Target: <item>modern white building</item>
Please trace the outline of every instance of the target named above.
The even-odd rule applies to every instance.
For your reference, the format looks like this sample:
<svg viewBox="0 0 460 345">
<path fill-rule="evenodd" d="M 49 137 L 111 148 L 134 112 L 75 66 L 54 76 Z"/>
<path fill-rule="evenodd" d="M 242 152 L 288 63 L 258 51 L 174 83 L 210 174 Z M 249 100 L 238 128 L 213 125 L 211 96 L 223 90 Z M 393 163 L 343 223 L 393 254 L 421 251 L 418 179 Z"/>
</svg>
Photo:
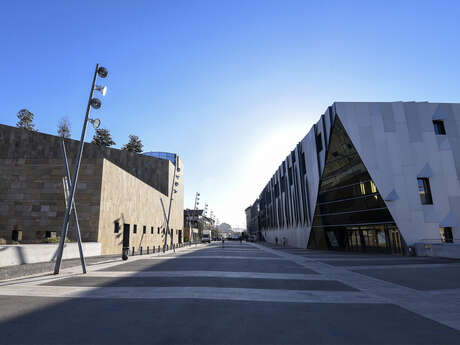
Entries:
<svg viewBox="0 0 460 345">
<path fill-rule="evenodd" d="M 406 254 L 409 247 L 419 242 L 427 243 L 456 242 L 460 237 L 460 231 L 457 226 L 460 222 L 460 104 L 417 102 L 363 103 L 337 102 L 330 106 L 304 138 L 285 159 L 261 193 L 258 200 L 260 233 L 268 242 L 286 241 L 288 245 L 303 248 L 396 253 Z"/>
</svg>

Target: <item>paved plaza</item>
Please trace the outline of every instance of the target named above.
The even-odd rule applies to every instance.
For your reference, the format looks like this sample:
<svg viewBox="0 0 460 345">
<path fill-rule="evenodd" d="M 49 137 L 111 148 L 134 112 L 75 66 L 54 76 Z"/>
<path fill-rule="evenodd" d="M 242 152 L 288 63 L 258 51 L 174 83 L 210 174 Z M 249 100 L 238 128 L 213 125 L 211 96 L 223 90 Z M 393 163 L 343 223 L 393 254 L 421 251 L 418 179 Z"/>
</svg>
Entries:
<svg viewBox="0 0 460 345">
<path fill-rule="evenodd" d="M 460 261 L 444 259 L 336 252 L 314 251 L 226 241 L 224 249 L 220 243 L 182 248 L 175 253 L 147 255 L 132 257 L 126 262 L 119 260 L 96 263 L 88 267 L 88 274 L 81 275 L 79 267 L 65 268 L 60 276 L 40 275 L 0 282 L 0 344 L 460 344 Z"/>
</svg>

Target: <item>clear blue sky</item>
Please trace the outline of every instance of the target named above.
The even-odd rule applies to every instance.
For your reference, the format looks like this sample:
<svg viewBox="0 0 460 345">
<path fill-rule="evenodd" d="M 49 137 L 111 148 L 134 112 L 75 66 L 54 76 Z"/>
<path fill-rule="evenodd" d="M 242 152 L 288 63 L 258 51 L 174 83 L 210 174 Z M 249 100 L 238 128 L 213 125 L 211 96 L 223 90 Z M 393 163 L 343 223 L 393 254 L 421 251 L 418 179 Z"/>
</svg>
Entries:
<svg viewBox="0 0 460 345">
<path fill-rule="evenodd" d="M 185 163 L 185 207 L 193 207 L 194 192 L 199 191 L 221 222 L 245 226 L 244 209 L 252 203 L 280 163 L 332 101 L 391 101 L 402 100 L 458 102 L 460 51 L 459 1 L 318 1 L 264 0 L 226 1 L 222 0 L 146 1 L 0 1 L 0 124 L 16 125 L 16 112 L 23 107 L 33 111 L 38 131 L 55 134 L 58 120 L 67 115 L 72 123 L 72 137 L 79 137 L 92 74 L 96 62 L 109 68 L 108 91 L 101 110 L 93 112 L 111 132 L 118 147 L 126 143 L 129 134 L 137 134 L 143 141 L 145 150 L 177 152 Z M 93 134 L 90 129 L 87 141 Z"/>
</svg>

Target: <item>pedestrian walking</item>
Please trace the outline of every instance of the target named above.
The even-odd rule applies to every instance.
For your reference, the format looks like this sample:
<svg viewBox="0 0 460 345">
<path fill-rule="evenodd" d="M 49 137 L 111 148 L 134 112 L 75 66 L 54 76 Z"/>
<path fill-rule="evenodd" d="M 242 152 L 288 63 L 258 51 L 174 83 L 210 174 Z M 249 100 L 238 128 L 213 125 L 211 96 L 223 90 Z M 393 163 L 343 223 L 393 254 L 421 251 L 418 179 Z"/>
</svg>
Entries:
<svg viewBox="0 0 460 345">
<path fill-rule="evenodd" d="M 222 238 L 222 248 L 224 248 L 224 244 L 225 240 L 223 236 Z"/>
<path fill-rule="evenodd" d="M 275 243 L 277 247 L 278 245 L 278 237 L 275 237 Z"/>
</svg>

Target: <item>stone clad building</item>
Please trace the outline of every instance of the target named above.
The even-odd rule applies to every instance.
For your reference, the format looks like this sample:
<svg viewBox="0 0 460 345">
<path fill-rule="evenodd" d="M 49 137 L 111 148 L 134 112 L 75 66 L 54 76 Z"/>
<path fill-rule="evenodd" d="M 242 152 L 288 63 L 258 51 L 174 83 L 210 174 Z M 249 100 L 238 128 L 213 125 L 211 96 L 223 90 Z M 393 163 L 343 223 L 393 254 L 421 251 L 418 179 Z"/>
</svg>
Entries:
<svg viewBox="0 0 460 345">
<path fill-rule="evenodd" d="M 123 241 L 135 250 L 162 247 L 165 242 L 166 217 L 169 205 L 169 197 L 175 169 L 174 163 L 169 160 L 108 148 L 101 148 L 95 144 L 85 144 L 79 178 L 79 183 L 75 198 L 83 242 L 101 242 L 102 254 L 116 254 L 121 253 Z M 8 126 L 0 125 L 0 243 L 10 243 L 14 240 L 24 243 L 39 243 L 48 237 L 60 236 L 65 210 L 64 190 L 62 180 L 65 174 L 60 137 L 49 135 Z M 181 160 L 177 157 L 176 162 L 180 175 L 172 203 L 170 225 L 172 236 L 168 236 L 168 245 L 183 242 L 183 176 L 184 168 Z M 72 174 L 79 142 L 74 140 L 65 139 L 70 168 Z M 75 233 L 73 219 L 70 220 L 69 239 L 73 238 Z"/>
</svg>

